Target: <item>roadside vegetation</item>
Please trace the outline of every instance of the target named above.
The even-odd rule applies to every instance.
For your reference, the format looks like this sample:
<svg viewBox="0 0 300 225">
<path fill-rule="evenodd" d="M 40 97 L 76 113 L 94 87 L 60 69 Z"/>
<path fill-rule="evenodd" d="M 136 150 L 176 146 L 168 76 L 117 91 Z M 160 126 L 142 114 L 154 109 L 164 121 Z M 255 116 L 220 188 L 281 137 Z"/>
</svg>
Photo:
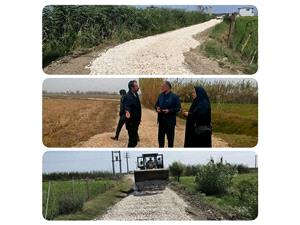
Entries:
<svg viewBox="0 0 300 225">
<path fill-rule="evenodd" d="M 253 74 L 257 72 L 258 66 L 258 16 L 252 17 L 237 17 L 235 23 L 231 22 L 230 17 L 225 17 L 224 21 L 214 27 L 211 32 L 209 36 L 208 40 L 201 45 L 201 50 L 203 50 L 206 56 L 216 59 L 221 67 L 229 67 L 233 66 L 234 68 L 243 72 L 247 74 Z M 230 32 L 230 22 L 232 24 L 233 28 Z"/>
<path fill-rule="evenodd" d="M 82 5 L 83 6 L 67 5 L 50 5 L 43 8 L 43 67 L 60 57 L 73 53 L 78 55 L 86 53 L 88 49 L 100 45 L 106 47 L 134 39 L 157 34 L 199 23 L 209 20 L 211 17 L 201 11 L 187 11 L 176 9 L 172 9 L 152 7 L 118 6 Z"/>
<path fill-rule="evenodd" d="M 223 139 L 228 143 L 230 147 L 252 147 L 256 145 L 258 140 L 258 88 L 256 83 L 249 80 L 243 80 L 236 82 L 221 80 L 214 82 L 199 80 L 184 81 L 183 79 L 179 79 L 172 82 L 173 90 L 180 98 L 183 110 L 188 110 L 192 101 L 191 93 L 194 87 L 199 85 L 204 87 L 208 94 L 212 105 L 212 120 L 213 134 Z M 141 102 L 148 108 L 154 109 L 155 102 L 160 91 L 160 86 L 164 79 L 157 78 L 153 79 L 139 78 L 142 94 Z M 185 120 L 184 116 L 178 115 L 181 119 Z"/>
<path fill-rule="evenodd" d="M 183 195 L 191 197 L 186 199 L 192 204 L 197 205 L 201 203 L 221 212 L 228 218 L 233 219 L 247 219 L 251 220 L 256 218 L 258 213 L 258 176 L 257 169 L 253 168 L 249 168 L 244 164 L 236 165 L 228 164 L 221 159 L 220 162 L 215 162 L 211 159 L 206 165 L 185 165 L 179 183 L 176 176 L 172 180 L 171 187 Z M 170 167 L 171 175 L 172 173 L 172 168 Z"/>
<path fill-rule="evenodd" d="M 52 220 L 90 220 L 100 216 L 105 213 L 108 207 L 116 203 L 121 198 L 126 196 L 131 190 L 132 186 L 132 182 L 122 176 L 114 176 L 111 174 L 102 172 L 80 173 L 75 172 L 73 173 L 61 173 L 43 174 L 43 215 L 45 219 Z"/>
</svg>

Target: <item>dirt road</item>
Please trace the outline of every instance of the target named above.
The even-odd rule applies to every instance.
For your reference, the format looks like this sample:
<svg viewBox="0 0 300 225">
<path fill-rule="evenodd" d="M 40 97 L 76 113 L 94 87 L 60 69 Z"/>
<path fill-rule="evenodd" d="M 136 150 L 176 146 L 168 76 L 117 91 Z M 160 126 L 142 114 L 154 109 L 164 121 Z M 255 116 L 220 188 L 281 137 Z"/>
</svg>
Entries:
<svg viewBox="0 0 300 225">
<path fill-rule="evenodd" d="M 107 213 L 99 219 L 108 220 L 192 220 L 192 218 L 186 211 L 188 206 L 186 202 L 172 190 L 168 188 L 162 191 L 153 191 L 145 193 L 136 193 L 132 194 L 125 198 L 109 209 Z"/>
<path fill-rule="evenodd" d="M 157 121 L 157 115 L 155 111 L 148 109 L 143 107 L 142 116 L 142 121 L 141 125 L 139 129 L 140 142 L 139 142 L 137 147 L 158 147 L 157 134 L 158 130 Z M 110 137 L 114 136 L 114 132 L 109 132 L 98 134 L 90 138 L 88 141 L 82 142 L 77 147 L 127 147 L 128 138 L 127 131 L 124 125 L 120 134 L 118 141 L 113 141 Z M 174 147 L 183 147 L 184 143 L 185 127 L 185 122 L 181 119 L 177 118 L 177 123 L 175 131 L 175 140 Z M 213 142 L 213 147 L 228 147 L 228 144 L 223 140 L 217 137 L 213 136 L 212 140 Z M 115 124 L 117 125 L 117 120 Z M 164 144 L 167 145 L 167 142 Z"/>
<path fill-rule="evenodd" d="M 192 74 L 191 70 L 189 70 L 185 64 L 185 60 L 184 53 L 189 51 L 191 48 L 195 48 L 200 44 L 199 40 L 196 40 L 193 36 L 206 30 L 221 22 L 221 20 L 212 19 L 212 20 L 199 24 L 160 34 L 139 39 L 129 41 L 103 52 L 93 61 L 89 67 L 92 75 L 101 74 L 127 74 L 136 75 L 143 74 L 147 75 L 152 74 Z"/>
</svg>

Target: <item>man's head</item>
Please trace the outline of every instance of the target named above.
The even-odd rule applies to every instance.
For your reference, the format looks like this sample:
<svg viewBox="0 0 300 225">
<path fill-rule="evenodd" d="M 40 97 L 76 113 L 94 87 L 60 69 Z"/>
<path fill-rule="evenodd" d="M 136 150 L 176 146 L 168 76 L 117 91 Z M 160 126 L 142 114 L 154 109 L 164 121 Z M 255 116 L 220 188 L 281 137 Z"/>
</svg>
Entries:
<svg viewBox="0 0 300 225">
<path fill-rule="evenodd" d="M 119 91 L 119 93 L 121 96 L 126 95 L 126 90 L 122 89 Z"/>
<path fill-rule="evenodd" d="M 133 92 L 133 93 L 137 93 L 139 91 L 139 87 L 137 81 L 135 80 L 131 80 L 130 82 L 129 80 L 128 86 L 129 90 Z"/>
<path fill-rule="evenodd" d="M 169 93 L 170 92 L 172 87 L 170 82 L 168 81 L 164 81 L 162 85 L 161 86 L 161 91 L 164 93 Z"/>
</svg>

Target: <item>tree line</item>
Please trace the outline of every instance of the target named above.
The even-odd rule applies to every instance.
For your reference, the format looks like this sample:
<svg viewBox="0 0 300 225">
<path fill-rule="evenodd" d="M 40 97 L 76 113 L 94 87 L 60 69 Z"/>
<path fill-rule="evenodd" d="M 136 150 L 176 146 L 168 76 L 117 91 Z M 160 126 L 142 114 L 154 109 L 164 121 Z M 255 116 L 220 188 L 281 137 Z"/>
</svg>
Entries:
<svg viewBox="0 0 300 225">
<path fill-rule="evenodd" d="M 111 179 L 111 180 L 115 179 L 119 179 L 123 176 L 120 174 L 116 174 L 114 175 L 113 173 L 106 171 L 93 171 L 89 172 L 57 172 L 47 173 L 43 173 L 42 177 L 43 181 L 56 181 L 60 180 L 61 181 L 65 180 L 69 180 L 76 179 L 74 180 L 89 179 Z"/>
<path fill-rule="evenodd" d="M 98 96 L 105 95 L 120 95 L 116 92 L 100 91 L 78 91 L 80 90 L 72 91 L 69 90 L 67 91 L 53 92 L 45 90 L 43 90 L 43 96 L 48 96 L 65 95 L 71 95 L 69 96 L 76 95 L 86 95 L 88 96 L 93 95 L 95 96 L 100 95 Z"/>
</svg>

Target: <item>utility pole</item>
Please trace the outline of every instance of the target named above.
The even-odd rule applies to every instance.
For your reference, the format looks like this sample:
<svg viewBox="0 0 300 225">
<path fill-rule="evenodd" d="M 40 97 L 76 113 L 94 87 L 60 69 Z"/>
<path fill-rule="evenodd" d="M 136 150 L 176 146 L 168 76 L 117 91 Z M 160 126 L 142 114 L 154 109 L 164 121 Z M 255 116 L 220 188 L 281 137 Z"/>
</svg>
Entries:
<svg viewBox="0 0 300 225">
<path fill-rule="evenodd" d="M 129 155 L 127 151 L 125 154 L 127 168 L 127 175 L 129 172 L 129 166 L 128 161 Z"/>
<path fill-rule="evenodd" d="M 121 175 L 122 172 L 121 157 L 121 152 L 119 151 L 112 151 L 112 166 L 114 176 L 115 174 L 115 162 L 119 163 L 119 169 Z"/>
<path fill-rule="evenodd" d="M 255 155 L 255 168 L 257 168 L 257 155 Z"/>
</svg>

